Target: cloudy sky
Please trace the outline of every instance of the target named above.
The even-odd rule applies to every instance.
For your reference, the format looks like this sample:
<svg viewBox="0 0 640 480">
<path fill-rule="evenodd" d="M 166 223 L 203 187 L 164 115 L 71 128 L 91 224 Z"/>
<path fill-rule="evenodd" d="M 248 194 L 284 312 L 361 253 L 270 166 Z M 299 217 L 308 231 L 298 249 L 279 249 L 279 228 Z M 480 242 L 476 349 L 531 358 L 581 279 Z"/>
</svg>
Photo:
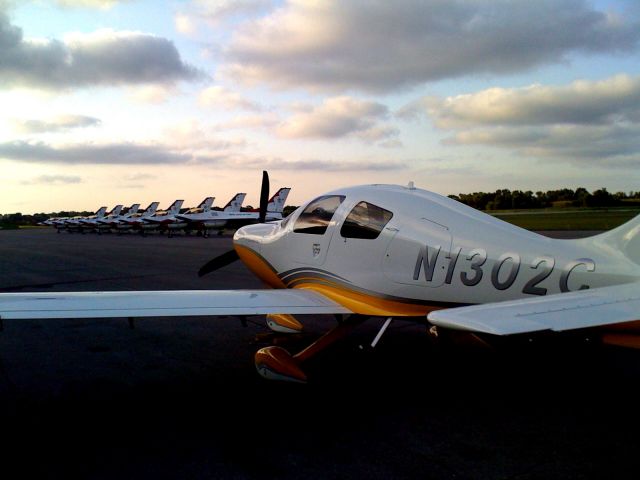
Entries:
<svg viewBox="0 0 640 480">
<path fill-rule="evenodd" d="M 160 202 L 163 207 L 179 197 L 190 207 L 211 194 L 221 206 L 237 191 L 248 192 L 247 202 L 256 205 L 262 168 L 269 169 L 273 187 L 292 186 L 289 204 L 298 204 L 329 189 L 360 183 L 415 183 L 419 187 L 445 194 L 505 188 L 540 190 L 580 186 L 621 191 L 640 190 L 640 2 L 619 0 L 395 0 L 183 0 L 0 0 L 0 213 L 95 209 L 101 205 Z"/>
</svg>

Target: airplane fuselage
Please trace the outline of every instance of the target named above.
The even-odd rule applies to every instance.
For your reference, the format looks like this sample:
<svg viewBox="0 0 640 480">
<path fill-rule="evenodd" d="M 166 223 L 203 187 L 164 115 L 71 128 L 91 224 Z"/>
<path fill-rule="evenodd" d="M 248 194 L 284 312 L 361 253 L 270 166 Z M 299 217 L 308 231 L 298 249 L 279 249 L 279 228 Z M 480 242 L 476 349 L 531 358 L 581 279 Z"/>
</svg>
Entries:
<svg viewBox="0 0 640 480">
<path fill-rule="evenodd" d="M 638 281 L 640 276 L 640 258 L 630 257 L 606 235 L 578 240 L 552 239 L 514 226 L 448 198 L 424 190 L 385 185 L 374 185 L 335 190 L 302 206 L 282 222 L 247 226 L 237 231 L 234 237 L 234 245 L 241 259 L 259 276 L 273 287 L 317 290 L 358 313 L 380 315 L 422 315 L 434 309 L 531 297 Z M 337 208 L 329 216 L 322 206 L 322 202 Z M 316 214 L 308 209 L 317 205 Z"/>
<path fill-rule="evenodd" d="M 214 211 L 210 211 L 202 213 L 186 215 L 188 214 L 177 215 L 177 219 L 183 219 L 191 224 L 197 225 L 197 228 L 211 229 L 220 228 L 230 225 L 238 226 L 257 222 L 259 219 L 259 212 L 236 212 Z M 270 221 L 282 219 L 282 214 L 278 212 L 267 212 L 266 219 Z"/>
</svg>

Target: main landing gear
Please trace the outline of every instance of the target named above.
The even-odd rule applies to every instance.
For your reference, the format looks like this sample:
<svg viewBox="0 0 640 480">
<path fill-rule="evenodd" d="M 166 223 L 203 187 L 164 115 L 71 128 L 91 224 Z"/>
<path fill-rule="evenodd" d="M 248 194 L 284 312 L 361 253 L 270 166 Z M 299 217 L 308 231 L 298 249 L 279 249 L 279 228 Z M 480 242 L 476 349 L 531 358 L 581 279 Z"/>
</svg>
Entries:
<svg viewBox="0 0 640 480">
<path fill-rule="evenodd" d="M 338 317 L 339 321 L 337 325 L 310 345 L 293 355 L 284 348 L 277 346 L 271 346 L 260 349 L 255 355 L 255 363 L 258 373 L 266 379 L 306 383 L 307 377 L 301 366 L 305 362 L 335 342 L 344 337 L 369 317 L 358 315 L 352 315 L 345 318 Z M 279 314 L 267 316 L 267 324 L 274 331 L 284 333 L 298 333 L 303 330 L 300 322 L 290 315 Z M 387 318 L 371 344 L 372 349 L 377 344 L 391 322 L 393 318 Z"/>
</svg>

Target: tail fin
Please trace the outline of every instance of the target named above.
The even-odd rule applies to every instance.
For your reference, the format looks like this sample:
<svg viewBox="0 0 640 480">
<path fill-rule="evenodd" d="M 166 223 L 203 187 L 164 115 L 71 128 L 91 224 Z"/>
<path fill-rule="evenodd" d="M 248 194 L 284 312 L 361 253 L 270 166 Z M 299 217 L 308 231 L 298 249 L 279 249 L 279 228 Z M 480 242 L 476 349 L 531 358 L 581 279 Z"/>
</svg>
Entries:
<svg viewBox="0 0 640 480">
<path fill-rule="evenodd" d="M 202 208 L 204 212 L 208 212 L 213 204 L 215 197 L 206 197 L 198 206 L 198 208 Z"/>
<path fill-rule="evenodd" d="M 120 213 L 123 207 L 123 205 L 119 204 L 121 205 L 117 205 L 106 215 L 111 215 L 116 216 L 120 215 Z"/>
<path fill-rule="evenodd" d="M 184 201 L 185 200 L 180 199 L 174 201 L 167 211 L 169 215 L 174 215 L 179 213 L 181 208 Z"/>
<path fill-rule="evenodd" d="M 128 209 L 127 214 L 129 215 L 133 215 L 137 213 L 141 204 L 137 203 L 135 204 L 134 204 Z"/>
<path fill-rule="evenodd" d="M 247 193 L 237 193 L 225 206 L 222 211 L 231 212 L 240 212 L 241 208 Z"/>
<path fill-rule="evenodd" d="M 268 202 L 267 211 L 270 212 L 280 213 L 282 212 L 287 198 L 291 188 L 287 187 L 279 189 Z"/>
<path fill-rule="evenodd" d="M 614 248 L 620 250 L 631 260 L 636 264 L 640 264 L 640 215 L 637 216 L 616 228 L 596 236 L 583 239 L 586 241 L 590 241 L 596 244 L 600 245 L 604 248 Z"/>
<path fill-rule="evenodd" d="M 150 216 L 156 213 L 157 209 L 158 205 L 159 207 L 159 202 L 153 202 L 145 209 L 144 214 L 145 217 Z"/>
<path fill-rule="evenodd" d="M 101 218 L 104 217 L 107 208 L 106 206 L 102 206 L 96 211 L 95 215 L 97 218 Z"/>
</svg>

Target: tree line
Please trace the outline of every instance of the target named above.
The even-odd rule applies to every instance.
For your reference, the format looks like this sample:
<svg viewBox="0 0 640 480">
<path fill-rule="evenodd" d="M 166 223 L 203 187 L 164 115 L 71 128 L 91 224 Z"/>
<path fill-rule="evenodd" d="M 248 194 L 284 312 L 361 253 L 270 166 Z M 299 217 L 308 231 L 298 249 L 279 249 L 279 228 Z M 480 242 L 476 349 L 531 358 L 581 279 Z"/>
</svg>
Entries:
<svg viewBox="0 0 640 480">
<path fill-rule="evenodd" d="M 609 193 L 605 187 L 590 193 L 587 189 L 580 187 L 574 190 L 566 188 L 541 192 L 501 189 L 491 193 L 485 192 L 463 193 L 456 195 L 449 195 L 449 197 L 479 210 L 531 209 L 557 207 L 608 207 L 630 205 L 640 206 L 640 191 Z M 90 216 L 95 212 L 88 211 L 60 211 L 60 212 L 25 214 L 20 213 L 0 214 L 0 228 L 13 228 L 23 225 L 35 225 L 52 217 Z M 285 206 L 284 211 L 284 217 L 295 210 L 298 206 Z"/>
<path fill-rule="evenodd" d="M 96 212 L 82 211 L 77 212 L 75 211 L 60 211 L 60 212 L 25 214 L 20 213 L 0 214 L 0 227 L 7 228 L 13 228 L 24 225 L 35 225 L 50 218 L 57 217 L 89 216 Z"/>
<path fill-rule="evenodd" d="M 640 191 L 626 193 L 622 192 L 611 193 L 605 188 L 601 188 L 590 193 L 587 189 L 580 187 L 574 190 L 567 188 L 539 192 L 503 189 L 499 189 L 492 193 L 483 192 L 463 193 L 456 195 L 449 195 L 449 197 L 479 210 L 531 209 L 557 207 L 609 207 L 629 205 L 640 205 Z"/>
</svg>

